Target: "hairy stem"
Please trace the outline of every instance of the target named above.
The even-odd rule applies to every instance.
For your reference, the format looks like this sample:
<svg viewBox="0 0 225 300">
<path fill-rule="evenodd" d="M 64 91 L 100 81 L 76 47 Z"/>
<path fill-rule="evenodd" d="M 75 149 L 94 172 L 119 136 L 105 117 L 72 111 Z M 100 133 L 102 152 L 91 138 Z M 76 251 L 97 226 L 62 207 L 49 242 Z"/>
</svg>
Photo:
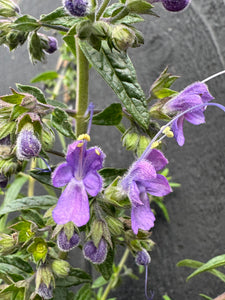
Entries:
<svg viewBox="0 0 225 300">
<path fill-rule="evenodd" d="M 79 45 L 79 39 L 80 38 L 76 37 L 76 41 L 77 61 L 77 80 L 76 101 L 76 135 L 78 136 L 86 132 L 87 125 L 86 122 L 86 118 L 85 114 L 87 110 L 88 106 L 88 90 L 89 68 L 89 64 Z"/>
<path fill-rule="evenodd" d="M 112 275 L 110 280 L 101 298 L 101 300 L 106 300 L 109 293 L 113 287 L 114 285 L 117 281 L 120 273 L 128 257 L 129 253 L 129 249 L 127 247 L 121 259 L 116 272 Z"/>
<path fill-rule="evenodd" d="M 69 30 L 69 28 L 63 26 L 57 25 L 52 25 L 40 22 L 39 21 L 40 26 L 41 26 L 57 30 L 57 31 L 68 32 Z"/>
</svg>

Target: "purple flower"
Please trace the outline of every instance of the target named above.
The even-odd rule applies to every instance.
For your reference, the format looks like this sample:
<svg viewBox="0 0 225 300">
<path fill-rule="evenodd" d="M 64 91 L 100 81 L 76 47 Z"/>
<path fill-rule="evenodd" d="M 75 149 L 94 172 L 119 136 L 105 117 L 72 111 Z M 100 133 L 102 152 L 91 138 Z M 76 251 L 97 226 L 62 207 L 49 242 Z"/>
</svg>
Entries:
<svg viewBox="0 0 225 300">
<path fill-rule="evenodd" d="M 128 196 L 131 202 L 132 207 L 131 210 L 131 217 L 132 229 L 135 234 L 137 234 L 139 228 L 144 230 L 148 230 L 154 226 L 155 217 L 153 213 L 150 208 L 149 199 L 147 193 L 152 195 L 161 197 L 166 195 L 172 191 L 169 184 L 167 180 L 163 175 L 157 174 L 157 171 L 162 169 L 168 162 L 162 153 L 158 150 L 152 149 L 148 155 L 143 158 L 136 161 L 133 164 L 126 175 L 121 181 L 121 185 L 122 189 Z"/>
<path fill-rule="evenodd" d="M 37 293 L 41 298 L 42 296 L 42 299 L 52 299 L 53 297 L 53 289 L 52 285 L 49 285 L 49 287 L 43 282 L 41 282 L 38 288 Z"/>
<path fill-rule="evenodd" d="M 58 42 L 56 38 L 52 36 L 49 36 L 47 37 L 48 41 L 46 46 L 47 47 L 43 50 L 49 54 L 51 54 L 55 52 L 58 48 Z"/>
<path fill-rule="evenodd" d="M 34 157 L 38 156 L 41 150 L 41 144 L 37 137 L 34 135 L 33 131 L 25 129 L 20 132 L 17 139 L 17 147 L 16 154 L 18 159 L 21 160 L 28 160 Z"/>
<path fill-rule="evenodd" d="M 65 8 L 68 12 L 70 14 L 74 16 L 81 17 L 86 15 L 87 13 L 88 2 L 84 0 L 64 0 L 63 3 L 63 4 Z"/>
<path fill-rule="evenodd" d="M 192 107 L 206 103 L 207 103 L 214 98 L 209 92 L 207 86 L 203 83 L 197 82 L 192 84 L 187 87 L 180 93 L 175 97 L 170 100 L 164 105 L 163 110 L 164 113 L 171 115 L 179 114 Z M 185 119 L 189 122 L 195 125 L 201 124 L 205 122 L 204 112 L 205 108 L 201 107 L 202 108 L 197 108 L 183 115 L 174 121 L 171 128 L 174 134 L 174 136 L 180 146 L 183 146 L 185 140 L 183 132 L 183 123 Z"/>
<path fill-rule="evenodd" d="M 68 239 L 66 234 L 64 230 L 62 229 L 59 233 L 57 237 L 57 244 L 59 249 L 64 252 L 67 252 L 78 246 L 80 242 L 80 237 L 75 231 L 70 239 Z"/>
<path fill-rule="evenodd" d="M 137 252 L 137 254 L 135 260 L 136 264 L 138 265 L 142 265 L 146 266 L 146 265 L 150 264 L 151 260 L 151 258 L 148 252 L 144 249 L 141 251 Z"/>
<path fill-rule="evenodd" d="M 182 10 L 189 4 L 190 0 L 162 0 L 162 3 L 165 8 L 169 11 L 177 12 Z"/>
<path fill-rule="evenodd" d="M 102 190 L 102 178 L 97 171 L 102 168 L 102 166 L 105 155 L 98 146 L 86 150 L 86 140 L 77 140 L 68 146 L 68 149 L 66 157 L 66 162 L 59 165 L 53 173 L 52 182 L 55 187 L 62 187 L 67 185 L 65 189 L 62 193 L 55 208 L 52 213 L 54 221 L 58 224 L 65 224 L 71 220 L 78 227 L 86 224 L 89 219 L 89 202 L 87 193 L 94 197 Z"/>
<path fill-rule="evenodd" d="M 99 243 L 97 247 L 95 246 L 93 241 L 89 241 L 84 245 L 83 250 L 84 257 L 88 260 L 95 264 L 100 264 L 104 262 L 106 258 L 107 254 L 107 243 L 104 238 L 102 238 Z"/>
</svg>

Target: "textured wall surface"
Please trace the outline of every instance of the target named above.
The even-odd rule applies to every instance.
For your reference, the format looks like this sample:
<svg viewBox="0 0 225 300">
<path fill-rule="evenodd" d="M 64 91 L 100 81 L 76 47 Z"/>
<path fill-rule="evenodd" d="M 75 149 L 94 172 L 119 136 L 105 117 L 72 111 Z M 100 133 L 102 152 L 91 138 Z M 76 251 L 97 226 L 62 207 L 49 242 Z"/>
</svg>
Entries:
<svg viewBox="0 0 225 300">
<path fill-rule="evenodd" d="M 181 259 L 188 258 L 206 261 L 214 256 L 225 253 L 224 240 L 225 232 L 225 151 L 225 134 L 225 114 L 214 107 L 208 107 L 206 114 L 207 124 L 199 126 L 185 124 L 185 131 L 186 143 L 182 148 L 178 147 L 174 141 L 168 141 L 165 152 L 170 162 L 169 167 L 174 180 L 183 185 L 166 198 L 166 204 L 170 214 L 171 222 L 167 223 L 159 213 L 152 237 L 157 244 L 152 254 L 152 262 L 150 266 L 150 287 L 155 293 L 154 300 L 160 300 L 165 292 L 174 300 L 202 299 L 198 294 L 202 292 L 213 297 L 224 292 L 224 285 L 211 275 L 201 275 L 186 283 L 185 279 L 191 270 L 176 267 L 176 263 Z M 163 69 L 168 65 L 171 73 L 182 76 L 175 84 L 176 90 L 181 90 L 187 85 L 195 81 L 201 80 L 225 68 L 225 2 L 221 0 L 192 0 L 191 4 L 185 11 L 178 13 L 168 13 L 158 5 L 158 12 L 162 18 L 145 17 L 146 22 L 140 25 L 145 37 L 145 44 L 139 49 L 129 51 L 137 70 L 139 81 L 147 94 L 151 84 Z M 14 86 L 14 82 L 27 83 L 31 77 L 47 68 L 53 68 L 58 54 L 51 55 L 46 65 L 31 65 L 26 54 L 26 47 L 25 46 L 10 55 L 6 48 L 0 48 L 1 71 L 0 78 L 1 94 L 6 93 L 9 86 Z M 123 150 L 119 144 L 120 134 L 114 129 L 110 128 L 110 140 L 104 140 L 108 133 L 108 128 L 103 128 L 99 134 L 99 128 L 93 128 L 94 144 L 101 144 L 108 156 L 106 166 L 127 167 L 132 160 L 132 156 Z M 93 69 L 91 75 L 90 97 L 91 101 L 101 103 L 98 107 L 105 107 L 116 99 L 111 91 Z M 117 296 L 119 300 L 139 300 L 144 299 L 144 275 L 138 282 L 127 278 L 112 296 Z M 23 0 L 22 5 L 24 12 L 36 15 L 45 11 L 43 4 L 50 11 L 61 2 L 51 0 L 33 1 Z M 219 103 L 225 104 L 225 87 L 224 82 L 225 76 L 221 76 L 209 82 L 209 89 Z M 133 266 L 133 258 L 128 259 L 128 266 Z M 72 260 L 76 266 L 76 251 Z"/>
</svg>

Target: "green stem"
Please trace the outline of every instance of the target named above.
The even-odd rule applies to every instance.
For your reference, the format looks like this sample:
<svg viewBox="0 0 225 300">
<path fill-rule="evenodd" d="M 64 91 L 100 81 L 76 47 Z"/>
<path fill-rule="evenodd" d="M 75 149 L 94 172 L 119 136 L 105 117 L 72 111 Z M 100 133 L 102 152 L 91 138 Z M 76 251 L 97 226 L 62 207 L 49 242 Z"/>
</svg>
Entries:
<svg viewBox="0 0 225 300">
<path fill-rule="evenodd" d="M 127 247 L 121 259 L 116 272 L 112 275 L 110 280 L 101 298 L 101 300 L 106 300 L 107 297 L 109 293 L 114 286 L 114 285 L 117 281 L 120 273 L 128 257 L 129 253 L 129 249 Z"/>
<path fill-rule="evenodd" d="M 125 126 L 121 123 L 120 122 L 117 126 L 116 124 L 116 128 L 123 134 L 124 134 L 126 130 Z"/>
<path fill-rule="evenodd" d="M 85 116 L 85 112 L 87 111 L 88 105 L 88 90 L 89 68 L 89 64 L 79 45 L 79 39 L 80 38 L 76 37 L 76 42 L 77 64 L 77 79 L 76 100 L 76 136 L 78 136 L 86 132 L 87 125 L 86 121 L 87 119 Z"/>
<path fill-rule="evenodd" d="M 63 26 L 57 25 L 52 25 L 40 22 L 39 21 L 40 26 L 41 26 L 53 29 L 60 31 L 67 32 L 69 31 L 69 28 Z"/>
<path fill-rule="evenodd" d="M 32 197 L 34 194 L 35 179 L 33 177 L 29 176 L 28 191 L 28 197 Z M 32 160 L 31 161 L 30 166 L 30 170 L 33 170 L 36 166 L 36 160 L 34 159 Z"/>
<path fill-rule="evenodd" d="M 102 15 L 104 12 L 110 1 L 111 0 L 104 0 L 101 5 L 96 15 L 96 20 L 99 20 Z"/>
</svg>

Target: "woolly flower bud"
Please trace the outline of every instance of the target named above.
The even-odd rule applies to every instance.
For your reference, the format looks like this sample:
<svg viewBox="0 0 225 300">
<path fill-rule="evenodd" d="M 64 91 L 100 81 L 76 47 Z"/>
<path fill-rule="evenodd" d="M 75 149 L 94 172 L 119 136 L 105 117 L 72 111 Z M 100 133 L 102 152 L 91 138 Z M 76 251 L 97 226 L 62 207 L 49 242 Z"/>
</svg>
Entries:
<svg viewBox="0 0 225 300">
<path fill-rule="evenodd" d="M 59 233 L 57 237 L 57 244 L 59 249 L 64 252 L 67 252 L 71 250 L 77 246 L 79 245 L 80 241 L 80 237 L 74 230 L 74 232 L 71 238 L 69 240 L 64 230 L 62 229 Z"/>
<path fill-rule="evenodd" d="M 70 270 L 70 265 L 67 261 L 63 260 L 61 260 L 57 259 L 52 262 L 52 269 L 55 274 L 59 277 L 64 277 L 68 275 Z"/>
<path fill-rule="evenodd" d="M 190 0 L 162 0 L 162 3 L 165 8 L 169 11 L 177 12 L 182 10 L 189 4 Z"/>
<path fill-rule="evenodd" d="M 16 154 L 18 159 L 21 160 L 29 160 L 30 158 L 38 156 L 38 155 L 41 150 L 41 144 L 38 139 L 31 130 L 29 130 L 25 129 L 20 132 L 18 137 L 17 140 L 17 150 Z"/>
<path fill-rule="evenodd" d="M 56 38 L 52 36 L 48 36 L 47 39 L 48 39 L 46 47 L 44 50 L 46 53 L 51 54 L 55 52 L 58 48 L 58 42 Z"/>
<path fill-rule="evenodd" d="M 134 31 L 127 27 L 122 25 L 117 25 L 119 26 L 115 26 L 112 32 L 112 38 L 115 46 L 118 50 L 125 51 L 130 47 L 132 46 L 135 40 L 135 35 Z"/>
<path fill-rule="evenodd" d="M 151 258 L 148 252 L 144 249 L 143 250 L 138 252 L 136 256 L 135 261 L 137 265 L 142 265 L 146 266 L 147 265 L 151 262 Z"/>
<path fill-rule="evenodd" d="M 74 16 L 81 17 L 86 15 L 87 14 L 88 2 L 84 0 L 63 0 L 63 5 L 67 12 L 72 15 Z"/>
<path fill-rule="evenodd" d="M 95 246 L 93 241 L 89 241 L 85 244 L 83 248 L 83 252 L 85 259 L 89 260 L 93 263 L 96 264 L 100 264 L 104 262 L 106 258 L 107 254 L 107 244 L 104 238 L 103 240 L 103 237 L 99 243 L 98 247 Z"/>
<path fill-rule="evenodd" d="M 53 289 L 51 285 L 49 285 L 49 287 L 43 282 L 41 282 L 38 288 L 37 293 L 38 295 L 44 299 L 52 299 L 53 297 Z"/>
</svg>

